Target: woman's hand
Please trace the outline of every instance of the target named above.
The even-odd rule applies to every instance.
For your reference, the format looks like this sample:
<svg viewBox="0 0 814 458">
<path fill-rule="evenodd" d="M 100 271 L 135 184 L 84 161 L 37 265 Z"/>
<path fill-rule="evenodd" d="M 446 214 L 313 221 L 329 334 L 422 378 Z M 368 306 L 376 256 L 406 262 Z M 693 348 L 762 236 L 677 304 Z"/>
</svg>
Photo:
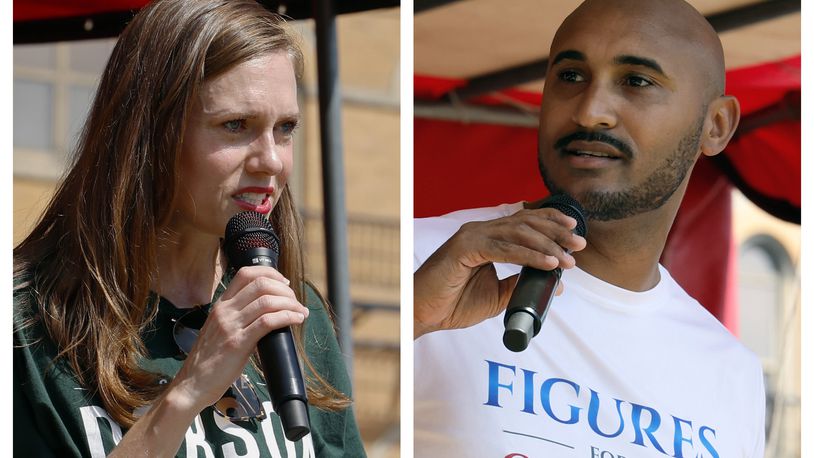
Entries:
<svg viewBox="0 0 814 458">
<path fill-rule="evenodd" d="M 240 269 L 224 293 L 213 306 L 196 342 L 169 388 L 176 390 L 200 410 L 216 402 L 239 376 L 257 345 L 258 340 L 273 330 L 302 323 L 308 315 L 308 309 L 298 301 L 286 278 L 275 269 L 263 266 L 248 266 Z"/>
<path fill-rule="evenodd" d="M 499 314 L 507 305 L 517 279 L 517 275 L 498 281 L 493 263 L 502 262 L 548 270 L 573 267 L 576 260 L 567 252 L 582 250 L 586 245 L 585 239 L 572 233 L 577 221 L 552 208 L 519 211 L 513 215 L 489 221 L 466 223 L 414 273 L 414 338 L 435 330 L 465 328 Z"/>
<path fill-rule="evenodd" d="M 149 411 L 134 424 L 110 456 L 175 456 L 188 428 L 203 409 L 219 400 L 229 387 L 240 375 L 256 347 L 258 340 L 273 330 L 302 323 L 308 315 L 308 309 L 299 302 L 285 277 L 272 267 L 252 266 L 240 269 L 220 299 L 213 305 L 208 317 L 183 365 L 163 394 L 154 402 Z"/>
</svg>

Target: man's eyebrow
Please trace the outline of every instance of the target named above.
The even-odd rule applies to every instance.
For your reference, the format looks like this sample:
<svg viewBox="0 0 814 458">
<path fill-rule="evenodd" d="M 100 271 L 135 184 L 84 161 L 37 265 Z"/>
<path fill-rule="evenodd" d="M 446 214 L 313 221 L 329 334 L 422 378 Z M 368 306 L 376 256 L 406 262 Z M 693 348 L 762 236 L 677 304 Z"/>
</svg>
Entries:
<svg viewBox="0 0 814 458">
<path fill-rule="evenodd" d="M 660 65 L 653 59 L 631 55 L 620 55 L 615 58 L 614 61 L 617 64 L 622 65 L 626 65 L 641 66 L 649 68 L 657 72 L 666 77 L 667 76 Z"/>
<path fill-rule="evenodd" d="M 567 59 L 582 61 L 586 61 L 585 55 L 581 52 L 574 50 L 566 50 L 559 52 L 551 62 L 551 66 L 555 65 L 561 61 Z"/>
</svg>

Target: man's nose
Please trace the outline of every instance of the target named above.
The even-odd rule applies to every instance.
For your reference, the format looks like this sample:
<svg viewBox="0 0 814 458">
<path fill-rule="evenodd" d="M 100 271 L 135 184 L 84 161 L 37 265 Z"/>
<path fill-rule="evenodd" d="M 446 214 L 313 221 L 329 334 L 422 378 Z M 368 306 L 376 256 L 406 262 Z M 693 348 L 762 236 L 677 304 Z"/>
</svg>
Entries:
<svg viewBox="0 0 814 458">
<path fill-rule="evenodd" d="M 617 120 L 617 115 L 612 102 L 614 95 L 599 82 L 587 86 L 586 90 L 579 95 L 578 103 L 572 117 L 572 121 L 578 125 L 587 129 L 610 129 L 616 126 Z"/>
</svg>

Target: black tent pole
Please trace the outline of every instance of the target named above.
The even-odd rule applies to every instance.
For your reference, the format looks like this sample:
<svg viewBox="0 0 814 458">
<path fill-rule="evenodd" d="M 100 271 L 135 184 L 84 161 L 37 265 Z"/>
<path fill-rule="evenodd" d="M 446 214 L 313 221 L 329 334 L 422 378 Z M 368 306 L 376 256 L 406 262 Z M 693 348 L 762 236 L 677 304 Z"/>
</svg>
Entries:
<svg viewBox="0 0 814 458">
<path fill-rule="evenodd" d="M 328 293 L 328 299 L 335 313 L 339 343 L 345 357 L 349 375 L 352 375 L 353 350 L 350 294 L 348 265 L 349 259 L 347 243 L 347 217 L 345 207 L 345 188 L 341 120 L 341 98 L 338 74 L 336 19 L 333 0 L 314 0 L 312 4 L 316 28 L 320 122 L 320 131 L 322 162 L 324 216 Z"/>
</svg>

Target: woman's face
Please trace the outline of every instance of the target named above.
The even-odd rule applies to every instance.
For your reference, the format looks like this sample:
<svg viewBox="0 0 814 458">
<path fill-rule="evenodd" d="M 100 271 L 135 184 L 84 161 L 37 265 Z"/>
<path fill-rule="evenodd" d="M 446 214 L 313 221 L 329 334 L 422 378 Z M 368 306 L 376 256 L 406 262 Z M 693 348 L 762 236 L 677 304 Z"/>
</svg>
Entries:
<svg viewBox="0 0 814 458">
<path fill-rule="evenodd" d="M 281 51 L 260 57 L 238 65 L 205 83 L 191 108 L 182 145 L 180 174 L 179 205 L 173 218 L 172 229 L 179 232 L 194 231 L 221 236 L 230 217 L 241 211 L 250 210 L 268 215 L 277 203 L 293 165 L 293 132 L 300 119 L 296 93 L 296 82 L 292 62 L 287 53 Z"/>
</svg>

